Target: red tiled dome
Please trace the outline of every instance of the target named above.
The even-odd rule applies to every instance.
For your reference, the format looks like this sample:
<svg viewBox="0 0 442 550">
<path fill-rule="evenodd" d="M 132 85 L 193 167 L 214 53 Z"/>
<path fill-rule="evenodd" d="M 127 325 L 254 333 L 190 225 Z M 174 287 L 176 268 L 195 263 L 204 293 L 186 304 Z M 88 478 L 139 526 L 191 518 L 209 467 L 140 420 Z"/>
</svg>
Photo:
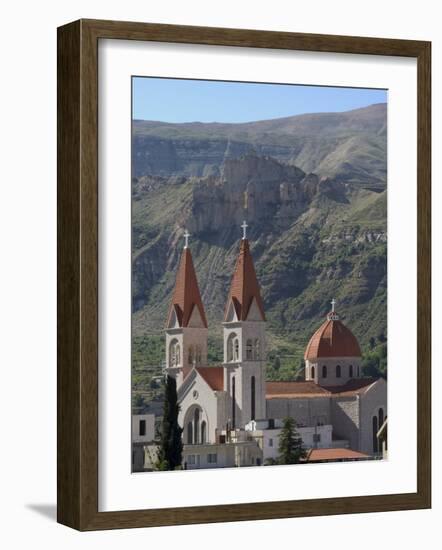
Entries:
<svg viewBox="0 0 442 550">
<path fill-rule="evenodd" d="M 314 360 L 318 358 L 341 357 L 361 357 L 361 352 L 360 347 L 356 338 L 350 330 L 335 316 L 329 314 L 328 318 L 314 334 L 308 344 L 303 359 Z"/>
</svg>

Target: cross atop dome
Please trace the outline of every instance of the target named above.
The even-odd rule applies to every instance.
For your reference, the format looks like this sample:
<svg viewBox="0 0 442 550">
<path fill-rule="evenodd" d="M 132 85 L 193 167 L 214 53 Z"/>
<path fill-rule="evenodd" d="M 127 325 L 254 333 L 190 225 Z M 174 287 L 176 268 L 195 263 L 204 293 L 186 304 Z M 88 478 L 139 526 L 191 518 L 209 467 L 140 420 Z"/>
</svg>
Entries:
<svg viewBox="0 0 442 550">
<path fill-rule="evenodd" d="M 244 219 L 242 226 L 241 224 L 241 228 L 243 229 L 243 237 L 242 237 L 244 241 L 247 238 L 246 233 L 248 226 L 248 225 Z"/>
<path fill-rule="evenodd" d="M 339 320 L 339 317 L 335 310 L 336 299 L 332 298 L 331 302 L 330 302 L 332 307 L 331 311 L 327 316 L 327 320 L 330 320 L 335 321 Z"/>
<path fill-rule="evenodd" d="M 327 318 L 313 335 L 310 340 L 304 355 L 305 360 L 315 361 L 319 358 L 357 357 L 361 358 L 361 352 L 359 344 L 356 338 L 350 330 L 343 324 L 335 310 L 336 302 L 334 298 L 331 302 L 332 310 L 327 314 Z"/>
</svg>

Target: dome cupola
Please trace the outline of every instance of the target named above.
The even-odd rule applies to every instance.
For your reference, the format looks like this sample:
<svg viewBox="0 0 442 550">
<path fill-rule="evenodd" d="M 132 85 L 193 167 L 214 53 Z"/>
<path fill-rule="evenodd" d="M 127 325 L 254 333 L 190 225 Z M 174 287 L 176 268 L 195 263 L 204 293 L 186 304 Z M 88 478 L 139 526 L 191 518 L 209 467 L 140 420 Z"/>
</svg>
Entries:
<svg viewBox="0 0 442 550">
<path fill-rule="evenodd" d="M 323 358 L 360 357 L 361 353 L 360 347 L 356 338 L 350 330 L 343 324 L 335 310 L 335 301 L 333 298 L 332 303 L 332 310 L 329 312 L 325 321 L 313 335 L 310 340 L 305 351 L 304 359 L 312 361 Z"/>
</svg>

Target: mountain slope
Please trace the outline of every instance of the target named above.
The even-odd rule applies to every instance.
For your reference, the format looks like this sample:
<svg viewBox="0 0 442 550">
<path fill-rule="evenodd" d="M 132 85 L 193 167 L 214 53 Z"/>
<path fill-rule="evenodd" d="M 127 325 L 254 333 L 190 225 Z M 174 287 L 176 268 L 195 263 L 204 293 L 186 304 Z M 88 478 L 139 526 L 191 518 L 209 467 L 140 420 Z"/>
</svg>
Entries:
<svg viewBox="0 0 442 550">
<path fill-rule="evenodd" d="M 225 160 L 253 152 L 261 156 L 270 156 L 284 163 L 295 165 L 307 172 L 315 172 L 320 176 L 335 177 L 345 181 L 366 186 L 384 186 L 386 182 L 386 139 L 387 111 L 386 104 L 378 104 L 342 113 L 329 113 L 307 114 L 284 118 L 238 124 L 196 123 L 171 124 L 160 122 L 135 120 L 133 124 L 133 176 L 138 177 L 147 175 L 176 176 L 219 176 Z"/>
<path fill-rule="evenodd" d="M 337 298 L 338 310 L 359 339 L 363 347 L 367 347 L 371 338 L 386 334 L 386 191 L 379 193 L 337 180 L 306 173 L 294 166 L 283 164 L 272 158 L 254 154 L 235 159 L 227 159 L 221 169 L 221 175 L 202 178 L 144 176 L 133 180 L 133 338 L 161 337 L 182 246 L 182 228 L 187 227 L 191 233 L 191 247 L 202 296 L 208 318 L 211 341 L 211 356 L 218 360 L 221 356 L 221 320 L 239 245 L 241 221 L 247 217 L 252 252 L 265 303 L 271 352 L 293 356 L 299 366 L 303 350 L 310 336 L 324 318 L 332 297 Z"/>
</svg>

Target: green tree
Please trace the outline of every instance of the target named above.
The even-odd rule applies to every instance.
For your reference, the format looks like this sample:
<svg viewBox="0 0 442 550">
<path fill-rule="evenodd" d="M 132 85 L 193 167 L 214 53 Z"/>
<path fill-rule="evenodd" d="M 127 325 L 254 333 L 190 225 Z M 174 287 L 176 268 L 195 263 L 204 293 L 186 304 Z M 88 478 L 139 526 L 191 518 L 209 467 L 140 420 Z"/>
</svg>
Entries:
<svg viewBox="0 0 442 550">
<path fill-rule="evenodd" d="M 143 396 L 138 393 L 137 393 L 133 395 L 132 406 L 134 410 L 138 410 L 144 408 L 145 406 L 145 404 Z"/>
<path fill-rule="evenodd" d="M 161 428 L 161 433 L 156 466 L 157 470 L 175 470 L 181 466 L 183 445 L 181 436 L 182 430 L 178 423 L 178 419 L 179 407 L 177 399 L 176 379 L 167 375 L 165 383 L 165 396 L 163 418 Z"/>
<path fill-rule="evenodd" d="M 278 460 L 279 464 L 295 464 L 300 462 L 300 460 L 306 456 L 306 452 L 302 445 L 302 440 L 299 434 L 295 420 L 290 417 L 286 417 L 283 422 L 283 426 L 279 438 L 279 445 L 278 449 L 279 455 Z"/>
<path fill-rule="evenodd" d="M 160 387 L 156 380 L 152 378 L 149 384 L 150 389 L 154 390 L 159 388 Z"/>
<path fill-rule="evenodd" d="M 273 367 L 276 371 L 280 371 L 279 370 L 281 366 L 280 356 L 276 356 L 273 363 Z"/>
</svg>

